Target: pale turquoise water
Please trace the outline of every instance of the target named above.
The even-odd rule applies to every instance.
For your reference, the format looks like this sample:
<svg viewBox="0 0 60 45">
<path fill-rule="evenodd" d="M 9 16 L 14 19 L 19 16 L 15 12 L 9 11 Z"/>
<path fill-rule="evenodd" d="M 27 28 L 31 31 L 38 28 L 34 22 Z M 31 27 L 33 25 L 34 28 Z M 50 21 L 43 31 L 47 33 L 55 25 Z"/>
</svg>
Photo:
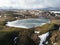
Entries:
<svg viewBox="0 0 60 45">
<path fill-rule="evenodd" d="M 40 26 L 47 23 L 50 23 L 50 20 L 48 19 L 36 19 L 30 18 L 32 19 L 26 19 L 13 21 L 11 22 L 7 22 L 7 24 L 5 25 L 9 26 L 22 28 L 30 28 Z"/>
</svg>

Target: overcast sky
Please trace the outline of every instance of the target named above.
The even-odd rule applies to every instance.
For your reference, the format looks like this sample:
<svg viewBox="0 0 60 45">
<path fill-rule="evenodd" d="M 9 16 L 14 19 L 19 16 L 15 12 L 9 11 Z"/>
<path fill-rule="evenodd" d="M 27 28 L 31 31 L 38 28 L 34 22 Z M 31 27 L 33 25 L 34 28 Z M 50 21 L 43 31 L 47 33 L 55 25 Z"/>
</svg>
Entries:
<svg viewBox="0 0 60 45">
<path fill-rule="evenodd" d="M 0 8 L 10 8 L 23 9 L 32 9 L 43 8 L 54 7 L 58 7 L 56 8 L 60 7 L 60 0 L 0 0 Z"/>
</svg>

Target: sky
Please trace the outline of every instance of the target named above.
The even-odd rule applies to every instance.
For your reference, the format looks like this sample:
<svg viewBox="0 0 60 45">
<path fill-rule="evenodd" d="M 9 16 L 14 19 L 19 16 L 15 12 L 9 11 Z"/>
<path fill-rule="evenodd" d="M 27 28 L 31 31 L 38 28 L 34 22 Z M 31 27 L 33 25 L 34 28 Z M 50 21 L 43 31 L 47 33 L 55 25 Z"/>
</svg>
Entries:
<svg viewBox="0 0 60 45">
<path fill-rule="evenodd" d="M 41 8 L 39 9 L 44 8 L 52 7 L 56 8 L 60 8 L 59 4 L 60 6 L 60 0 L 0 0 L 0 8 L 7 8 L 20 9 L 36 9 Z"/>
</svg>

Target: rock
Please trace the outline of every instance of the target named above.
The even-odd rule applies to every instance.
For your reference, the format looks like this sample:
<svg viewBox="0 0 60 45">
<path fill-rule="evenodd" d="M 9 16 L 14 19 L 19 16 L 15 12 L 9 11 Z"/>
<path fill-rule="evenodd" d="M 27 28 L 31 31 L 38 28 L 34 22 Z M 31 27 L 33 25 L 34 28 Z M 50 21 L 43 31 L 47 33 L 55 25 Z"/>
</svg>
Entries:
<svg viewBox="0 0 60 45">
<path fill-rule="evenodd" d="M 51 36 L 50 39 L 52 44 L 55 45 L 59 43 L 60 43 L 60 30 L 56 30 L 58 31 L 53 31 Z"/>
<path fill-rule="evenodd" d="M 39 39 L 38 34 L 33 34 L 31 37 L 31 39 L 36 43 L 34 44 L 39 45 L 40 41 L 40 37 Z"/>
<path fill-rule="evenodd" d="M 18 40 L 18 45 L 36 45 L 34 41 L 33 40 L 32 38 L 31 40 L 31 36 L 33 33 L 33 31 L 29 30 L 24 30 L 19 32 L 19 37 L 18 35 L 19 39 L 18 37 L 19 42 Z"/>
<path fill-rule="evenodd" d="M 29 37 L 25 35 L 21 35 L 20 37 L 19 35 L 19 44 L 17 45 L 35 45 L 35 42 Z"/>
</svg>

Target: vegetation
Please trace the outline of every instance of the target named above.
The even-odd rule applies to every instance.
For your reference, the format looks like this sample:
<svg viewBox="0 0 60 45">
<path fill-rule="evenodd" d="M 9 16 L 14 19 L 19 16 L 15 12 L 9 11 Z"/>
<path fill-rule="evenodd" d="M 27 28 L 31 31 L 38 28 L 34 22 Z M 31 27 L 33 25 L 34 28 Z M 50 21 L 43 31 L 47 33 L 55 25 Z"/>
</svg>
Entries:
<svg viewBox="0 0 60 45">
<path fill-rule="evenodd" d="M 15 36 L 17 36 L 17 33 L 13 31 L 0 31 L 0 45 L 13 45 L 14 43 L 13 39 L 14 39 Z"/>
<path fill-rule="evenodd" d="M 54 27 L 55 24 L 51 23 L 53 24 L 46 24 L 40 27 L 37 27 L 34 29 L 40 31 L 40 34 L 46 33 L 47 32 Z"/>
</svg>

